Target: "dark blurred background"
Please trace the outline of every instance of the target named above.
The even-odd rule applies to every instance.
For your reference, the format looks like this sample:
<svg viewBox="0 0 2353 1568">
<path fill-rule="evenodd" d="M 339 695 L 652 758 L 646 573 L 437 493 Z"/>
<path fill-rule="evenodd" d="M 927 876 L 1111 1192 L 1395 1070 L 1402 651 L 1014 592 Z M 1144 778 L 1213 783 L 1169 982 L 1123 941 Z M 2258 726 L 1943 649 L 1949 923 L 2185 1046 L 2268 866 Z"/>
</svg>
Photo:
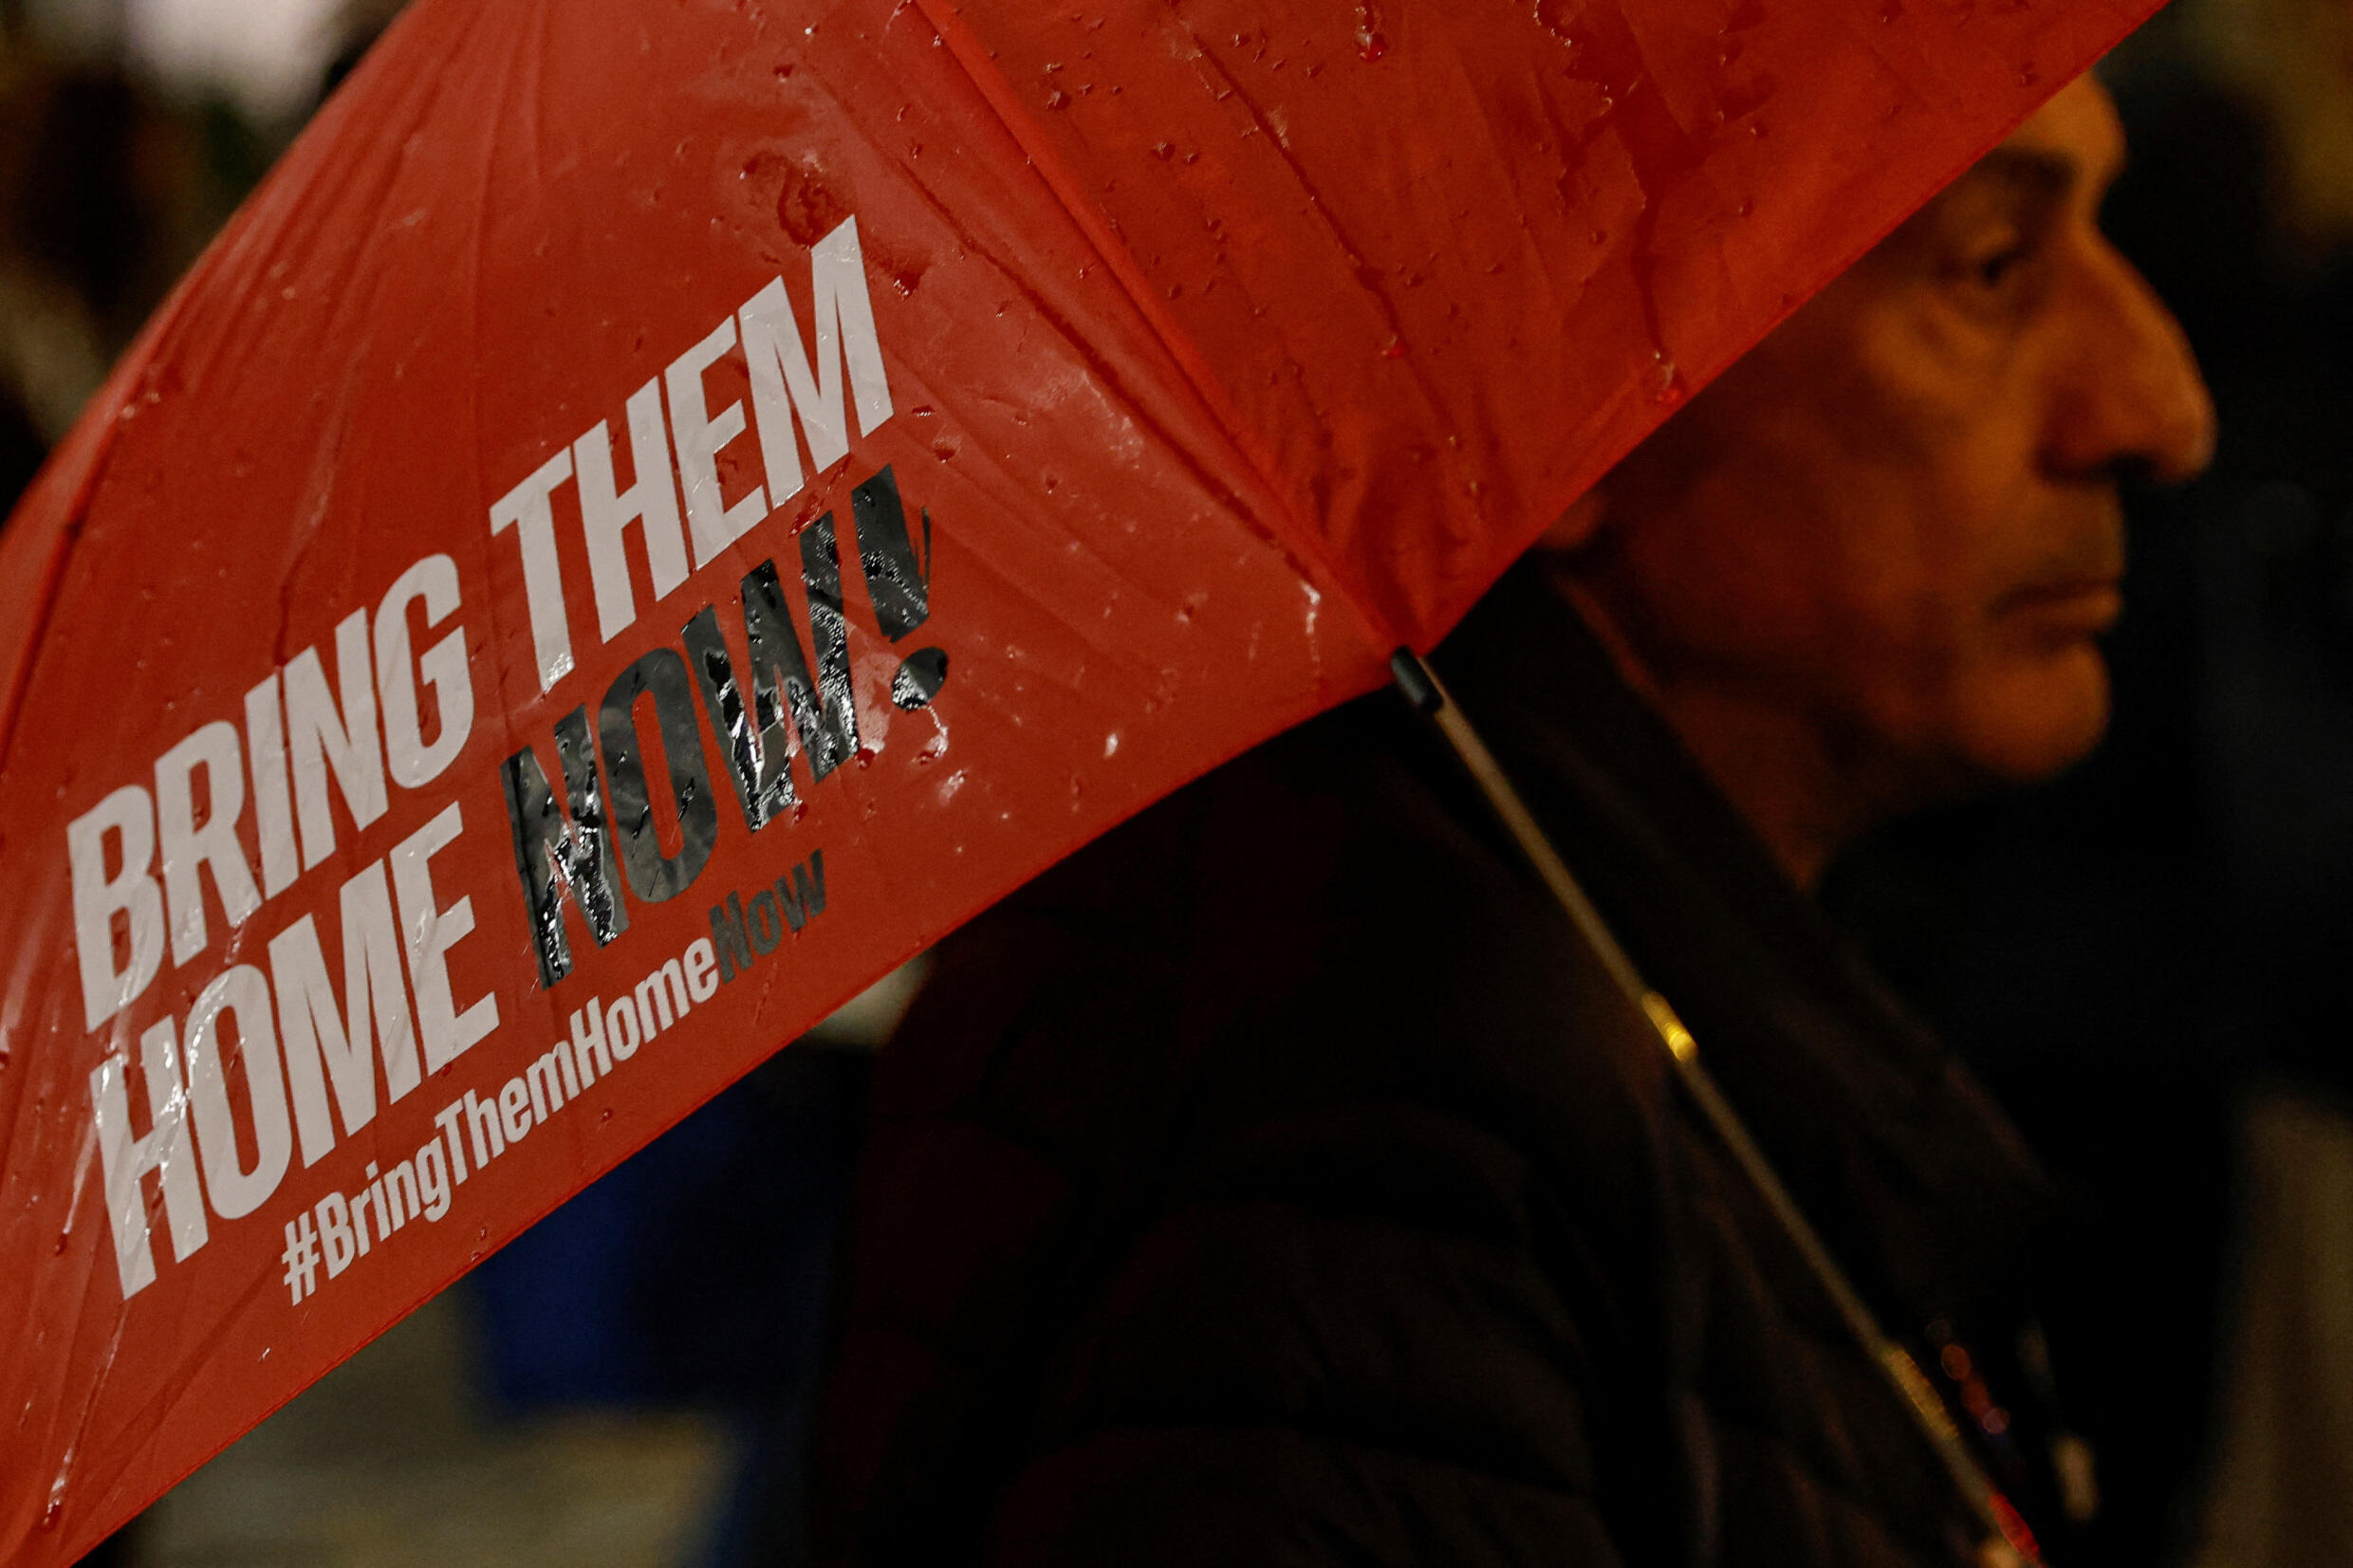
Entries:
<svg viewBox="0 0 2353 1568">
<path fill-rule="evenodd" d="M 2131 136 L 2132 164 L 2109 204 L 2110 230 L 2184 322 L 2217 397 L 2223 439 L 2212 472 L 2182 491 L 2135 496 L 2127 618 L 2113 639 L 2116 723 L 2100 753 L 2049 789 L 1905 824 L 1846 858 L 1825 893 L 1834 913 L 1985 1078 L 2095 1219 L 2047 1263 L 2047 1335 L 2059 1400 L 2092 1449 L 2099 1507 L 2068 1565 L 2353 1564 L 2353 8 L 2344 0 L 2179 0 L 2106 65 Z M 868 1064 L 917 980 L 903 974 L 582 1195 L 174 1492 L 101 1555 L 140 1568 L 287 1564 L 712 1564 L 792 1560 L 804 1413 Z M 398 8 L 398 0 L 0 0 L 0 491 L 17 493 L 165 291 Z"/>
</svg>

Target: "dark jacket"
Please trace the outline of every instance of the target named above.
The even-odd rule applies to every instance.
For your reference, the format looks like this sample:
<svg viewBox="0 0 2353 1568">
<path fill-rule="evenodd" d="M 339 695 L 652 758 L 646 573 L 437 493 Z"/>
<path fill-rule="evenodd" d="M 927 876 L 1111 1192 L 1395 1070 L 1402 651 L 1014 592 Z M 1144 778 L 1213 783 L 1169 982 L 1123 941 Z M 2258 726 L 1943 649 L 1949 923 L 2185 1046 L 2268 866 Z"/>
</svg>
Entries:
<svg viewBox="0 0 2353 1568">
<path fill-rule="evenodd" d="M 1214 772 L 1088 849 L 954 938 L 881 1068 L 834 1358 L 816 1441 L 820 1559 L 864 1564 L 1892 1564 L 1962 1561 L 1969 1529 L 1951 1485 L 1753 1194 L 1679 1098 L 1654 1037 L 1619 997 L 1423 721 L 1386 692 L 1349 705 Z M 1865 974 L 1540 579 L 1509 576 L 1439 653 L 1437 665 L 1656 986 L 1667 994 L 1814 1223 L 1896 1332 L 2007 1322 L 2023 1246 L 2048 1210 L 2043 1179 L 1996 1111 Z"/>
</svg>

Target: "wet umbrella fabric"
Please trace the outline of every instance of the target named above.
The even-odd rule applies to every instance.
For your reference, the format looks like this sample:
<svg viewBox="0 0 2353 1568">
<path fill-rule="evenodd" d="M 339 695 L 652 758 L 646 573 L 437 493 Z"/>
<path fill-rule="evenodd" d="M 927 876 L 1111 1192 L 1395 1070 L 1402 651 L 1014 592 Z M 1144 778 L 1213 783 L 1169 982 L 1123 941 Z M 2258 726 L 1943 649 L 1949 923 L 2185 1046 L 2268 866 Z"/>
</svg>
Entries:
<svg viewBox="0 0 2353 1568">
<path fill-rule="evenodd" d="M 0 539 L 0 1559 L 63 1562 L 502 1242 L 890 968 L 1083 841 L 1254 742 L 1382 681 L 1393 647 L 1431 645 L 1551 516 L 1685 397 L 2145 13 L 2141 0 L 2075 4 L 1307 5 L 1272 21 L 1226 0 L 1060 9 L 858 0 L 802 8 L 611 0 L 557 8 L 419 0 L 371 55 L 154 323 Z"/>
</svg>

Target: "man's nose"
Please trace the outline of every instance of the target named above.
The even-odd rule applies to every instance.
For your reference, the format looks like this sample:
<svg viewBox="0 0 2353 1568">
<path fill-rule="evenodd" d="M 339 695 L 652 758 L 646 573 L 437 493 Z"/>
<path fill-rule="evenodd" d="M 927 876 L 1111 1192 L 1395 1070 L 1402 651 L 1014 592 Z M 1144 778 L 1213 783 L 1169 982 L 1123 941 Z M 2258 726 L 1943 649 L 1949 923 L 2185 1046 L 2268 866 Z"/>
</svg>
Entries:
<svg viewBox="0 0 2353 1568">
<path fill-rule="evenodd" d="M 2212 457 L 2215 439 L 2214 408 L 2185 335 L 2173 316 L 2133 267 L 2103 240 L 2095 243 L 2073 281 L 2068 306 L 2075 329 L 2066 335 L 2066 363 L 2059 366 L 2045 458 L 2055 471 L 2081 477 L 2138 465 L 2168 484 L 2185 481 L 2201 471 Z"/>
</svg>

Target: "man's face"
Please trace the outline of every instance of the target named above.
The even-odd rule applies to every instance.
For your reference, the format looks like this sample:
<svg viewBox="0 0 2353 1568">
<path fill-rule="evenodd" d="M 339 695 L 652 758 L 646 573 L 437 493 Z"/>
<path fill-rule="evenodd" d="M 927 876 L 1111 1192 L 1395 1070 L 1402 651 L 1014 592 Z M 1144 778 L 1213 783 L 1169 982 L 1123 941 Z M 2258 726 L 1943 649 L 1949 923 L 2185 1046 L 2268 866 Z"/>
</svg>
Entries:
<svg viewBox="0 0 2353 1568">
<path fill-rule="evenodd" d="M 2134 465 L 2177 480 L 2202 468 L 2213 443 L 2212 406 L 2177 323 L 2096 228 L 2097 208 L 2121 159 L 2121 136 L 2105 92 L 2082 79 L 1728 372 L 1606 481 L 1601 527 L 1584 570 L 1646 671 L 1671 692 L 1701 687 L 1789 710 L 1851 767 L 1880 776 L 1882 792 L 1929 797 L 1982 782 L 2040 779 L 2086 752 L 2105 726 L 2108 681 L 2095 638 L 2117 618 L 2124 546 L 2116 477 Z"/>
</svg>

